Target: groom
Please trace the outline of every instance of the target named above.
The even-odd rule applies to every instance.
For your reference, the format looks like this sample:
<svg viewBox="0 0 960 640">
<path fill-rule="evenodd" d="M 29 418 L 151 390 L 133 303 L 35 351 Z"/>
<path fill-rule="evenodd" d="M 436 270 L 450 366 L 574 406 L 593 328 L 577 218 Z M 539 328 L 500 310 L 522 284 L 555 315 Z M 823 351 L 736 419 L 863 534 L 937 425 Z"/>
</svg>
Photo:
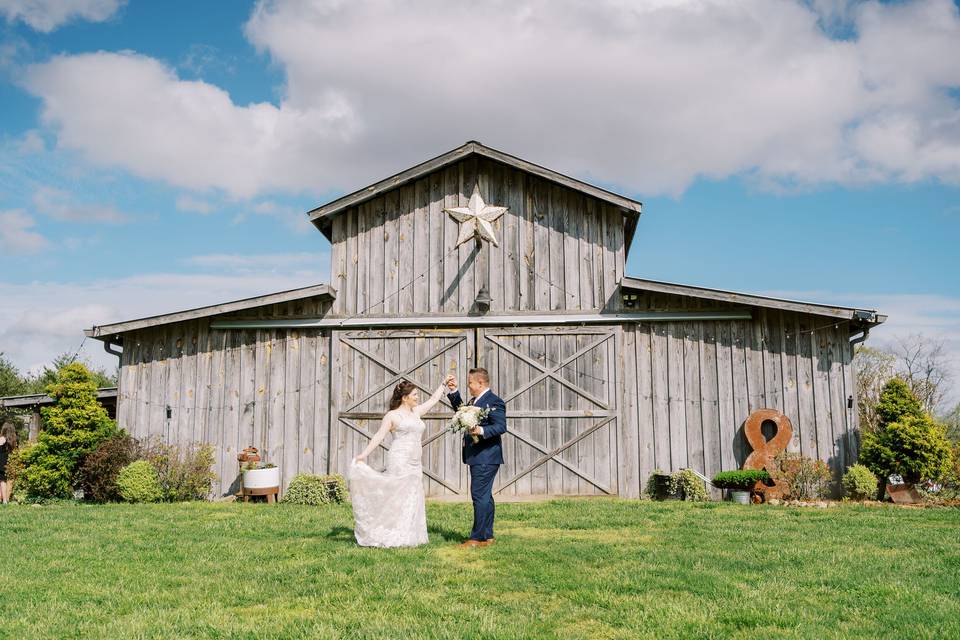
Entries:
<svg viewBox="0 0 960 640">
<path fill-rule="evenodd" d="M 504 464 L 501 443 L 501 435 L 507 432 L 505 403 L 489 389 L 489 374 L 485 368 L 470 369 L 468 376 L 469 404 L 491 410 L 488 416 L 477 426 L 464 435 L 462 461 L 469 466 L 471 479 L 471 494 L 474 511 L 473 527 L 468 540 L 460 546 L 466 547 L 488 546 L 494 542 L 493 528 L 495 508 L 492 492 L 493 483 L 500 465 Z M 455 377 L 451 375 L 446 380 L 449 391 L 448 397 L 455 412 L 463 403 Z M 473 443 L 472 435 L 479 436 L 479 442 Z"/>
</svg>

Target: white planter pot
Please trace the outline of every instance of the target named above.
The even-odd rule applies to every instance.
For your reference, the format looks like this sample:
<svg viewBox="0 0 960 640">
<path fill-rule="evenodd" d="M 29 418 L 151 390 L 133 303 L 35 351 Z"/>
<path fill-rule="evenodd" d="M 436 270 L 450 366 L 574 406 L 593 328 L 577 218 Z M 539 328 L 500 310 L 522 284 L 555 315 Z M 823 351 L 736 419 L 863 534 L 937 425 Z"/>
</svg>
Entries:
<svg viewBox="0 0 960 640">
<path fill-rule="evenodd" d="M 280 470 L 278 466 L 272 468 L 248 470 L 243 472 L 242 484 L 244 488 L 252 489 L 280 487 Z"/>
<path fill-rule="evenodd" d="M 731 501 L 738 504 L 750 504 L 750 497 L 751 495 L 749 491 L 730 490 L 730 495 Z"/>
</svg>

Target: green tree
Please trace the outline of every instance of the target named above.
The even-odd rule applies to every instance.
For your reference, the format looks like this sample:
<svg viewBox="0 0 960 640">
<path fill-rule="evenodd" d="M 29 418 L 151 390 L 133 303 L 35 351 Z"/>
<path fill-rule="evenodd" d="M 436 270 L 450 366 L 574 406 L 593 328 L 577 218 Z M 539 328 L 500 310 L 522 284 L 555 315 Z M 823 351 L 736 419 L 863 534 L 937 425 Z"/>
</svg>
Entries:
<svg viewBox="0 0 960 640">
<path fill-rule="evenodd" d="M 904 380 L 897 378 L 893 378 L 886 383 L 881 390 L 875 413 L 877 420 L 877 427 L 882 428 L 907 416 L 916 417 L 923 417 L 925 413 L 920 402 L 910 389 Z"/>
<path fill-rule="evenodd" d="M 97 387 L 92 374 L 83 364 L 74 363 L 61 366 L 54 382 L 47 387 L 47 392 L 54 400 L 54 405 L 41 409 L 44 426 L 35 443 L 19 450 L 18 454 L 22 469 L 17 479 L 18 486 L 24 489 L 30 499 L 61 498 L 69 497 L 77 481 L 77 471 L 84 456 L 96 449 L 103 440 L 118 433 L 116 425 L 96 398 Z"/>
<path fill-rule="evenodd" d="M 890 475 L 899 475 L 907 482 L 915 483 L 925 480 L 940 481 L 951 471 L 952 451 L 943 426 L 938 424 L 927 414 L 917 415 L 904 415 L 898 421 L 889 423 L 876 431 L 864 434 L 859 461 L 885 481 Z"/>
<path fill-rule="evenodd" d="M 19 395 L 25 393 L 25 384 L 18 370 L 2 352 L 0 352 L 0 397 L 4 396 Z"/>
<path fill-rule="evenodd" d="M 88 371 L 96 388 L 116 386 L 117 382 L 116 372 L 110 374 L 102 367 L 96 368 L 85 358 L 76 358 L 75 354 L 65 352 L 55 357 L 50 365 L 45 365 L 42 371 L 36 375 L 25 380 L 24 384 L 27 390 L 22 393 L 46 393 L 49 386 L 55 383 L 60 372 L 63 368 L 76 362 L 83 364 Z"/>
</svg>

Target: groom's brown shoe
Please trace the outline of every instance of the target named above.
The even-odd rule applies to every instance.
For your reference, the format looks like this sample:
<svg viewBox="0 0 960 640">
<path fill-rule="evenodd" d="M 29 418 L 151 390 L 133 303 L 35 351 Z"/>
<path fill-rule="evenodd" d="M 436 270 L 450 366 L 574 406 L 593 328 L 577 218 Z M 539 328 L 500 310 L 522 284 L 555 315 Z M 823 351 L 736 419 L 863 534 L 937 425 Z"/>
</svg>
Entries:
<svg viewBox="0 0 960 640">
<path fill-rule="evenodd" d="M 482 546 L 489 546 L 494 544 L 495 543 L 495 539 L 494 538 L 490 538 L 480 542 L 479 545 Z"/>
<path fill-rule="evenodd" d="M 468 540 L 462 543 L 458 546 L 462 548 L 473 548 L 485 545 L 485 541 L 481 541 L 472 539 L 468 539 Z"/>
</svg>

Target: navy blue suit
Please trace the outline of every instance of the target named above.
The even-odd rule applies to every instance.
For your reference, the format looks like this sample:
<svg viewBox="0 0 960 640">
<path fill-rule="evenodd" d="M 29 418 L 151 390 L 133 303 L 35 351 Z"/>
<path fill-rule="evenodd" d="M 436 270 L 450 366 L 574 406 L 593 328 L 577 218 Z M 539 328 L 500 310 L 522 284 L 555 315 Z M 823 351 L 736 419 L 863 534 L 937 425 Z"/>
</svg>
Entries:
<svg viewBox="0 0 960 640">
<path fill-rule="evenodd" d="M 500 465 L 504 464 L 503 458 L 501 436 L 507 432 L 506 409 L 504 401 L 488 389 L 475 403 L 478 407 L 491 409 L 490 414 L 480 424 L 484 432 L 478 443 L 474 444 L 471 435 L 465 434 L 463 441 L 462 461 L 469 466 L 471 479 L 471 494 L 474 510 L 474 521 L 470 539 L 482 541 L 493 538 L 493 526 L 495 511 L 495 505 L 492 494 L 493 483 Z M 455 411 L 463 404 L 459 390 L 447 395 Z"/>
</svg>

